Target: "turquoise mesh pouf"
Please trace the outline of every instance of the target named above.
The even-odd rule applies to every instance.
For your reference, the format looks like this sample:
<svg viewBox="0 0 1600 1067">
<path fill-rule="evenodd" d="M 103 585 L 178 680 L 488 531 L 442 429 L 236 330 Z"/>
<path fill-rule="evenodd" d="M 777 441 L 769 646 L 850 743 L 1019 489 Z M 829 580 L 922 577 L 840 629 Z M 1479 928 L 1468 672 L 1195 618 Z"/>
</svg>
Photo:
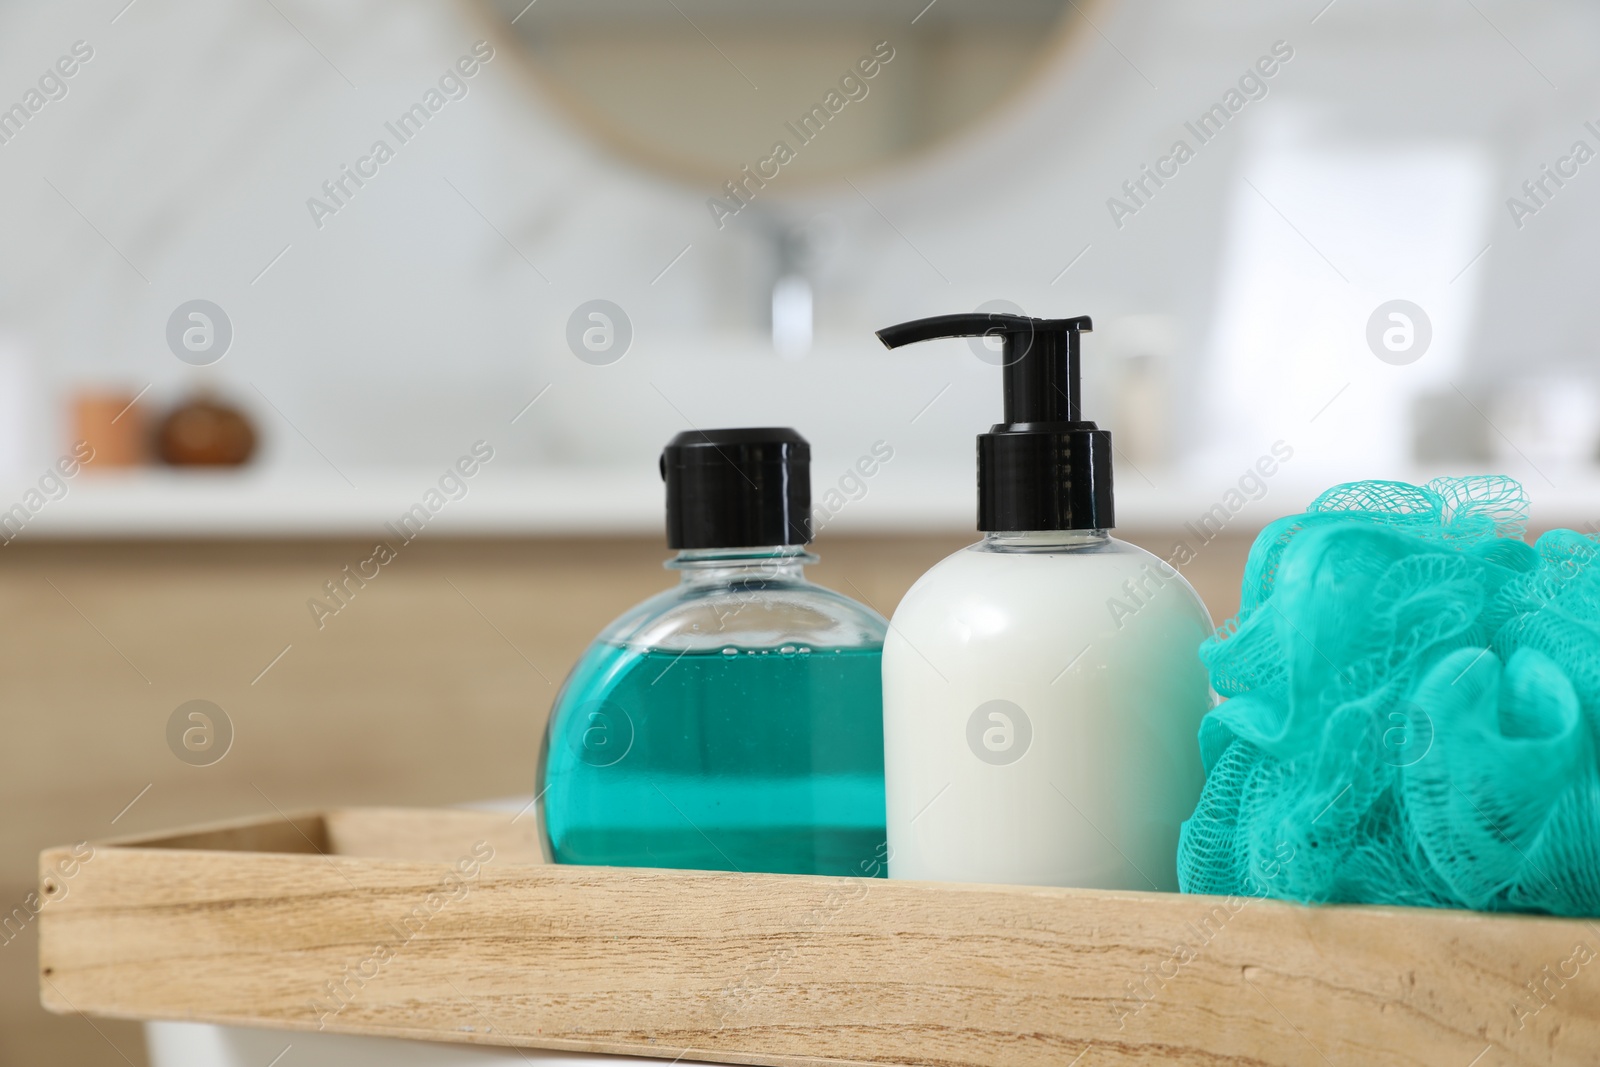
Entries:
<svg viewBox="0 0 1600 1067">
<path fill-rule="evenodd" d="M 1201 800 L 1179 837 L 1180 885 L 1185 892 L 1268 896 L 1305 902 L 1381 903 L 1600 916 L 1600 571 L 1597 540 L 1570 530 L 1551 530 L 1531 546 L 1522 539 L 1528 514 L 1527 494 L 1509 477 L 1438 479 L 1426 486 L 1372 481 L 1335 486 L 1300 514 L 1278 520 L 1262 532 L 1249 554 L 1239 615 L 1200 648 L 1214 688 L 1226 700 L 1203 720 L 1199 740 L 1208 778 Z"/>
</svg>

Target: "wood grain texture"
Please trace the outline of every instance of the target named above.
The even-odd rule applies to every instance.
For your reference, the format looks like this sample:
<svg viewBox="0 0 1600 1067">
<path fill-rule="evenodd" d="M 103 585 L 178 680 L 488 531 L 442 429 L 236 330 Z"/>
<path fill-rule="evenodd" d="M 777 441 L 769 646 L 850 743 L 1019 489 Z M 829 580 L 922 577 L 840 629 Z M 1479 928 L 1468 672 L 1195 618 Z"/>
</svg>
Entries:
<svg viewBox="0 0 1600 1067">
<path fill-rule="evenodd" d="M 66 884 L 51 887 L 67 849 L 42 854 L 41 987 L 46 1008 L 125 1018 L 160 1018 L 761 1064 L 933 1064 L 942 1067 L 1101 1067 L 1112 1064 L 1299 1065 L 1593 1065 L 1600 1057 L 1600 932 L 1593 922 L 1401 908 L 1312 908 L 1239 898 L 540 865 L 525 823 L 500 814 L 342 810 L 295 818 L 289 837 L 320 828 L 331 855 L 230 851 L 253 832 L 260 841 L 285 840 L 285 819 L 100 847 Z"/>
<path fill-rule="evenodd" d="M 441 805 L 531 792 L 546 711 L 563 676 L 598 630 L 630 606 L 673 583 L 661 538 L 433 539 L 415 541 L 322 630 L 305 607 L 342 568 L 371 554 L 371 540 L 65 543 L 18 538 L 0 552 L 0 684 L 9 708 L 0 771 L 0 914 L 18 906 L 36 886 L 38 850 L 53 843 L 237 817 L 256 812 L 373 804 Z M 38 1008 L 35 925 L 31 924 L 0 949 L 0 1064 L 57 1062 L 118 1067 L 144 1063 L 138 1028 L 52 1016 Z M 958 534 L 934 537 L 824 538 L 816 579 L 890 611 L 919 573 L 972 537 Z M 169 751 L 163 731 L 174 708 L 195 697 L 214 701 L 231 717 L 237 736 L 226 758 L 211 767 L 190 767 Z M 1223 589 L 1229 584 L 1223 552 L 1208 548 Z"/>
</svg>

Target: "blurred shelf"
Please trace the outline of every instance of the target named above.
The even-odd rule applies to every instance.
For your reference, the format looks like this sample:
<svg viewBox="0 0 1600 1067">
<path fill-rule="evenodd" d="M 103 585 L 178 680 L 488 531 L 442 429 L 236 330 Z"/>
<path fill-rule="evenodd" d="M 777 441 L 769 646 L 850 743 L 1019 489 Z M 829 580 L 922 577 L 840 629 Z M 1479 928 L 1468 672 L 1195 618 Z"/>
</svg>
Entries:
<svg viewBox="0 0 1600 1067">
<path fill-rule="evenodd" d="M 228 473 L 149 470 L 79 475 L 61 499 L 47 502 L 22 528 L 23 539 L 378 537 L 437 489 L 439 472 L 392 470 L 348 471 L 349 482 L 329 471 L 260 470 Z M 572 467 L 541 470 L 485 468 L 456 500 L 439 495 L 424 527 L 428 534 L 461 537 L 572 536 L 576 535 L 655 536 L 662 528 L 662 487 L 654 472 Z M 1118 529 L 1168 533 L 1202 539 L 1199 521 L 1242 501 L 1223 526 L 1228 535 L 1252 534 L 1278 516 L 1299 511 L 1334 480 L 1277 477 L 1260 500 L 1228 495 L 1237 476 L 1169 472 L 1120 479 L 1117 492 Z M 833 509 L 820 526 L 823 535 L 949 534 L 974 530 L 974 493 L 966 472 L 886 466 L 849 500 L 817 485 L 816 505 Z M 1564 476 L 1556 488 L 1528 483 L 1533 500 L 1532 529 L 1566 526 L 1588 532 L 1600 524 L 1600 471 Z M 20 500 L 25 486 L 11 485 L 0 512 Z M 1420 472 L 1407 480 L 1427 481 Z"/>
<path fill-rule="evenodd" d="M 660 482 L 649 477 L 610 471 L 570 470 L 503 474 L 486 467 L 452 498 L 438 483 L 443 471 L 348 470 L 349 482 L 331 472 L 250 471 L 242 472 L 134 471 L 83 475 L 74 481 L 67 496 L 39 511 L 23 532 L 27 538 L 131 538 L 380 537 L 418 505 L 427 515 L 424 532 L 449 536 L 561 535 L 594 532 L 629 534 L 657 531 L 661 524 Z"/>
</svg>

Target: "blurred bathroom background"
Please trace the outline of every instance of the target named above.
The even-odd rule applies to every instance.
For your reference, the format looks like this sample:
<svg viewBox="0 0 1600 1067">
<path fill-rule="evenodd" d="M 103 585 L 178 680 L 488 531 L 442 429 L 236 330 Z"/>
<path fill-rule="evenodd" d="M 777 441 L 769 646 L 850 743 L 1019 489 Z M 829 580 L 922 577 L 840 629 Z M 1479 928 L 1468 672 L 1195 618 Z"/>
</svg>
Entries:
<svg viewBox="0 0 1600 1067">
<path fill-rule="evenodd" d="M 555 686 L 594 630 L 663 584 L 658 449 L 685 427 L 793 424 L 813 442 L 822 582 L 852 584 L 886 614 L 922 568 L 973 538 L 973 436 L 1001 418 L 997 355 L 978 340 L 885 353 L 871 331 L 910 317 L 980 309 L 1095 318 L 1084 344 L 1085 413 L 1114 431 L 1122 534 L 1168 557 L 1181 541 L 1217 622 L 1234 611 L 1244 552 L 1260 527 L 1340 480 L 1499 472 L 1523 481 L 1537 529 L 1600 522 L 1600 328 L 1591 308 L 1600 217 L 1600 9 L 1579 0 L 1318 0 L 1201 4 L 1154 0 L 88 0 L 44 5 L 6 0 L 0 16 L 0 630 L 0 906 L 17 916 L 39 847 L 258 812 L 333 803 L 438 804 L 531 793 L 538 736 Z M 37 1007 L 33 919 L 24 913 L 0 939 L 0 1062 L 143 1062 L 136 1028 L 46 1017 Z M 375 580 L 328 591 L 480 441 L 493 453 Z M 226 709 L 233 748 L 206 767 L 173 757 L 164 732 L 175 707 L 197 698 Z M 850 472 L 881 441 L 894 453 L 869 480 Z"/>
</svg>

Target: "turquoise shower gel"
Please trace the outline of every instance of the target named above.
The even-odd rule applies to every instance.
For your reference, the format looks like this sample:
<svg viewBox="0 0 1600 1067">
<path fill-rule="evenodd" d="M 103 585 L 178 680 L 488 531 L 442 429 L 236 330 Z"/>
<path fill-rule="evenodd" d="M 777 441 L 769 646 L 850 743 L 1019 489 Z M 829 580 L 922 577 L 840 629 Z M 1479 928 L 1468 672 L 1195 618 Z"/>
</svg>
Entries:
<svg viewBox="0 0 1600 1067">
<path fill-rule="evenodd" d="M 839 875 L 881 874 L 885 832 L 879 648 L 817 648 L 794 644 L 748 650 L 732 646 L 704 651 L 633 650 L 613 644 L 596 644 L 577 665 L 558 704 L 560 723 L 551 733 L 546 759 L 546 825 L 558 862 Z"/>
<path fill-rule="evenodd" d="M 810 537 L 809 444 L 790 428 L 685 431 L 667 445 L 660 464 L 666 487 L 668 544 L 680 552 L 668 565 L 682 575 L 678 586 L 640 604 L 602 632 L 575 666 L 552 707 L 540 768 L 541 817 L 551 855 L 560 863 L 883 877 L 887 861 L 881 661 L 887 622 L 875 610 L 805 579 Z M 884 446 L 858 463 L 863 475 L 893 452 Z"/>
</svg>

